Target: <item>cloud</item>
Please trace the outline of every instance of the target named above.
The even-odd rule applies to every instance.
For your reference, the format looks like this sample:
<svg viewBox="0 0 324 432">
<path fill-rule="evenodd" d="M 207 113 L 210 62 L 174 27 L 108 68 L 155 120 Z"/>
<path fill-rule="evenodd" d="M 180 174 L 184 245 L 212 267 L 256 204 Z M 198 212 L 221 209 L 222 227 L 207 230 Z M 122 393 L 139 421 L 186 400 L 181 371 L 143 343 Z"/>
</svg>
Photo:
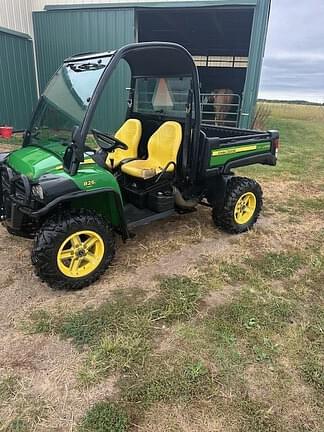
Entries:
<svg viewBox="0 0 324 432">
<path fill-rule="evenodd" d="M 282 60 L 282 59 L 287 60 L 305 61 L 309 62 L 316 61 L 324 61 L 324 52 L 301 51 L 296 52 L 286 51 L 278 51 L 274 53 L 266 57 L 266 58 Z"/>
<path fill-rule="evenodd" d="M 260 97 L 271 94 L 282 99 L 287 98 L 300 98 L 324 102 L 324 0 L 309 0 L 305 2 L 293 0 L 273 0 L 266 51 L 263 68 L 260 90 Z"/>
</svg>

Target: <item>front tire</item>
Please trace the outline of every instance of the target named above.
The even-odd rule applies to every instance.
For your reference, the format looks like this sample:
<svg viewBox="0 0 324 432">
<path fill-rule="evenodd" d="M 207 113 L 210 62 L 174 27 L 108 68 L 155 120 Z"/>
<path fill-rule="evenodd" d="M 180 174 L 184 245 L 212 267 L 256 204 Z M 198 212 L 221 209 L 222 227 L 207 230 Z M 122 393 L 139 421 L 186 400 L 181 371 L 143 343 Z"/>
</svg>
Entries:
<svg viewBox="0 0 324 432">
<path fill-rule="evenodd" d="M 245 232 L 251 229 L 258 219 L 263 203 L 263 196 L 261 186 L 254 180 L 242 177 L 233 177 L 228 181 L 223 208 L 213 207 L 212 217 L 215 225 L 227 232 L 236 234 Z"/>
<path fill-rule="evenodd" d="M 111 228 L 103 217 L 90 210 L 76 210 L 72 211 L 64 211 L 60 214 L 51 216 L 42 226 L 35 237 L 32 255 L 32 260 L 37 276 L 51 287 L 57 289 L 81 289 L 96 281 L 107 269 L 115 254 L 115 246 L 113 233 Z"/>
</svg>

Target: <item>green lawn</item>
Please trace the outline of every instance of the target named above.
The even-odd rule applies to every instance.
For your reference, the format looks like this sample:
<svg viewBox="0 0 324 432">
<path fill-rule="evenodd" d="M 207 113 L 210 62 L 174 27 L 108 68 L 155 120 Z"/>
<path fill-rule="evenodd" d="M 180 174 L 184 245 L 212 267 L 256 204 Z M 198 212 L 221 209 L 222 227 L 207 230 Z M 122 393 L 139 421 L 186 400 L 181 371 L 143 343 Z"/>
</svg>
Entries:
<svg viewBox="0 0 324 432">
<path fill-rule="evenodd" d="M 163 432 L 192 431 L 319 432 L 324 430 L 324 343 L 324 304 L 323 299 L 324 277 L 324 123 L 321 119 L 322 112 L 303 118 L 298 107 L 294 118 L 293 107 L 285 111 L 273 105 L 268 127 L 281 129 L 281 146 L 279 163 L 277 168 L 259 166 L 242 169 L 240 173 L 256 178 L 263 186 L 265 193 L 264 219 L 254 231 L 240 237 L 224 236 L 220 239 L 231 243 L 225 253 L 204 250 L 204 235 L 201 240 L 201 250 L 194 264 L 185 274 L 160 277 L 152 285 L 152 293 L 135 281 L 127 290 L 116 290 L 109 299 L 97 305 L 78 308 L 40 307 L 28 312 L 20 324 L 20 332 L 31 335 L 45 334 L 47 338 L 60 338 L 78 349 L 81 360 L 75 374 L 77 385 L 84 393 L 98 388 L 113 377 L 116 386 L 109 397 L 98 397 L 74 423 L 72 430 L 83 432 L 159 431 Z M 43 426 L 50 417 L 48 410 L 35 406 L 35 414 L 29 414 L 34 401 L 26 400 L 20 405 L 22 379 L 19 373 L 5 376 L 0 383 L 0 400 L 3 406 L 13 406 L 17 411 L 10 422 L 4 423 L 7 431 L 54 430 Z"/>
</svg>

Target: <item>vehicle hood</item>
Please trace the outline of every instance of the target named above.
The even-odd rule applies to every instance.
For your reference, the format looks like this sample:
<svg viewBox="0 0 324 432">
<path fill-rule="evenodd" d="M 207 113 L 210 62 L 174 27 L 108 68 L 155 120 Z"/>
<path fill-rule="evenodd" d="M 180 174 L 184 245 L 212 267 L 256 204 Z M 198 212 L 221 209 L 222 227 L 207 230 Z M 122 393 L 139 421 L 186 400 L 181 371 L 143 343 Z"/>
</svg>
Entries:
<svg viewBox="0 0 324 432">
<path fill-rule="evenodd" d="M 34 180 L 40 177 L 41 175 L 50 173 L 62 167 L 62 158 L 66 147 L 60 146 L 62 147 L 61 151 L 56 154 L 48 151 L 44 148 L 32 146 L 26 146 L 11 153 L 8 158 L 7 163 L 15 172 L 26 175 L 29 179 Z"/>
</svg>

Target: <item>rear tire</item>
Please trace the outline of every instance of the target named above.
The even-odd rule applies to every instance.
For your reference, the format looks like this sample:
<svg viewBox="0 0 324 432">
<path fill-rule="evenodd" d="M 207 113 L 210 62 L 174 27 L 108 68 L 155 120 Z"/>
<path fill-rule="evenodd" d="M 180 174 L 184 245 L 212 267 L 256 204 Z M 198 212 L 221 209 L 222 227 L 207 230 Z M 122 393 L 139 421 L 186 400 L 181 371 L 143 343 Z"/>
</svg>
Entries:
<svg viewBox="0 0 324 432">
<path fill-rule="evenodd" d="M 263 203 L 263 196 L 261 186 L 254 180 L 243 177 L 233 177 L 228 181 L 223 208 L 213 207 L 212 216 L 215 225 L 227 232 L 236 234 L 245 232 L 251 229 L 258 219 Z"/>
<path fill-rule="evenodd" d="M 38 277 L 54 289 L 69 289 L 76 290 L 86 287 L 98 279 L 106 270 L 114 257 L 115 251 L 114 235 L 111 228 L 103 217 L 90 210 L 76 210 L 72 211 L 64 211 L 60 214 L 51 216 L 42 226 L 35 236 L 31 259 Z"/>
</svg>

